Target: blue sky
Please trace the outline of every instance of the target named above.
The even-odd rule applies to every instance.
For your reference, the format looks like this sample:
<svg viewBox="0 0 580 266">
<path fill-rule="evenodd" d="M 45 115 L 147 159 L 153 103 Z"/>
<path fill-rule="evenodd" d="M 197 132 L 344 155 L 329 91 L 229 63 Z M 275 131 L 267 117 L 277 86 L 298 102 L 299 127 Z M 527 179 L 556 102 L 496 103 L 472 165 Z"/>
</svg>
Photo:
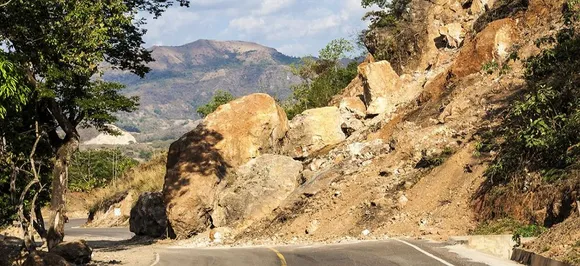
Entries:
<svg viewBox="0 0 580 266">
<path fill-rule="evenodd" d="M 172 7 L 158 19 L 149 18 L 146 27 L 149 32 L 145 35 L 146 46 L 161 45 L 177 46 L 200 39 L 225 40 L 239 40 L 256 42 L 260 44 L 275 48 L 288 55 L 297 56 L 314 55 L 331 40 L 338 38 L 354 39 L 359 31 L 366 27 L 366 22 L 360 21 L 365 11 L 360 5 L 360 0 L 191 0 L 191 8 Z"/>
</svg>

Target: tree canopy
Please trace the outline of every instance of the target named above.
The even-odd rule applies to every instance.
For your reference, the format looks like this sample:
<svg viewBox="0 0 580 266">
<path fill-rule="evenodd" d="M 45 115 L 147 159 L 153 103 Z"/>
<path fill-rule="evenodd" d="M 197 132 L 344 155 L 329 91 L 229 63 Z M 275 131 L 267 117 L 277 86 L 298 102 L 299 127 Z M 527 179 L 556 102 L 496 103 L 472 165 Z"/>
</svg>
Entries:
<svg viewBox="0 0 580 266">
<path fill-rule="evenodd" d="M 212 113 L 220 106 L 229 102 L 235 99 L 235 98 L 230 92 L 222 90 L 216 90 L 212 99 L 206 104 L 197 108 L 197 114 L 198 112 L 201 116 L 203 118 Z"/>
<path fill-rule="evenodd" d="M 18 142 L 18 134 L 28 134 L 34 139 L 36 134 L 41 138 L 36 142 L 49 144 L 54 160 L 50 167 L 52 171 L 51 207 L 52 213 L 47 237 L 49 249 L 62 240 L 64 235 L 63 215 L 65 210 L 65 198 L 68 180 L 67 170 L 71 157 L 78 149 L 80 137 L 77 131 L 78 126 L 87 127 L 91 126 L 103 131 L 112 132 L 107 125 L 116 121 L 115 112 L 132 112 L 138 107 L 138 99 L 134 97 L 125 97 L 118 92 L 124 87 L 119 84 L 104 81 L 100 78 L 105 68 L 120 69 L 143 77 L 150 69 L 145 65 L 152 60 L 151 53 L 142 46 L 146 20 L 138 16 L 138 12 L 148 12 L 157 17 L 170 6 L 176 4 L 187 6 L 188 0 L 10 0 L 0 6 L 0 45 L 4 48 L 0 55 L 0 117 L 2 124 L 0 135 L 3 139 L 3 150 L 13 150 L 12 156 L 29 153 L 33 148 L 32 142 L 22 148 Z M 21 122 L 18 127 L 4 127 L 14 119 Z M 22 179 L 27 179 L 21 171 L 17 171 Z"/>
<path fill-rule="evenodd" d="M 352 61 L 347 67 L 343 67 L 340 60 L 349 55 L 354 49 L 353 45 L 348 41 L 344 39 L 338 39 L 332 41 L 319 51 L 319 60 L 311 58 L 304 58 L 300 65 L 293 65 L 292 72 L 302 79 L 302 83 L 293 86 L 293 95 L 291 99 L 283 104 L 289 119 L 301 113 L 306 109 L 326 106 L 334 95 L 338 93 L 347 86 L 356 75 L 358 62 Z"/>
</svg>

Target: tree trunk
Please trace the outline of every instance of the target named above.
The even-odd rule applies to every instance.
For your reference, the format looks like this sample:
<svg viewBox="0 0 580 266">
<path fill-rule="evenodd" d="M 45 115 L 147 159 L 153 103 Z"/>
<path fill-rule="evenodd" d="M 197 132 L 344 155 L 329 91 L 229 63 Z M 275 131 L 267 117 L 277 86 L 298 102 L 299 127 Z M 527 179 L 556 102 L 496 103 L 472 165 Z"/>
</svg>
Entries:
<svg viewBox="0 0 580 266">
<path fill-rule="evenodd" d="M 72 156 L 79 149 L 80 138 L 75 131 L 71 136 L 67 136 L 62 146 L 59 147 L 56 155 L 54 168 L 53 171 L 52 190 L 51 207 L 51 214 L 49 220 L 49 225 L 47 237 L 48 249 L 50 250 L 63 241 L 64 235 L 64 230 L 66 206 L 66 196 L 68 188 L 68 166 Z"/>
</svg>

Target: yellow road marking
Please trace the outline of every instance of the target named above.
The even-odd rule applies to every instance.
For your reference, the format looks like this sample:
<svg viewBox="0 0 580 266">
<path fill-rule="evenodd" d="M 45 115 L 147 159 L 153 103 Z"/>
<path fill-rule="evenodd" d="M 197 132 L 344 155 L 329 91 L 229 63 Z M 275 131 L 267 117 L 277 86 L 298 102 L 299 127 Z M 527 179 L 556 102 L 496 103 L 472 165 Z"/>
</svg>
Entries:
<svg viewBox="0 0 580 266">
<path fill-rule="evenodd" d="M 285 259 L 283 255 L 277 250 L 273 248 L 269 247 L 270 250 L 276 253 L 276 254 L 280 260 L 281 264 L 281 266 L 287 266 L 286 260 Z"/>
</svg>

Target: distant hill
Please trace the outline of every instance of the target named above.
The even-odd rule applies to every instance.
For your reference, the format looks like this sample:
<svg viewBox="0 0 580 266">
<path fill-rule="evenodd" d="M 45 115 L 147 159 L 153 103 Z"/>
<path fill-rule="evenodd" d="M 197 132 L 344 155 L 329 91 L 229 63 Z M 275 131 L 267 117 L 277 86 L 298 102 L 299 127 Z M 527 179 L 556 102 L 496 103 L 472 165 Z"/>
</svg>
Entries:
<svg viewBox="0 0 580 266">
<path fill-rule="evenodd" d="M 301 59 L 287 56 L 274 49 L 250 42 L 199 40 L 180 46 L 155 46 L 150 49 L 155 60 L 148 65 L 152 70 L 143 80 L 129 72 L 115 71 L 107 71 L 104 76 L 104 80 L 120 82 L 128 86 L 124 93 L 130 96 L 139 96 L 141 105 L 139 111 L 131 114 L 121 114 L 118 126 L 132 133 L 140 142 L 175 139 L 192 128 L 193 122 L 199 118 L 196 109 L 210 100 L 214 91 L 219 89 L 229 91 L 237 97 L 257 92 L 264 92 L 282 100 L 291 95 L 290 85 L 300 82 L 299 78 L 292 75 L 289 70 L 289 65 Z"/>
</svg>

